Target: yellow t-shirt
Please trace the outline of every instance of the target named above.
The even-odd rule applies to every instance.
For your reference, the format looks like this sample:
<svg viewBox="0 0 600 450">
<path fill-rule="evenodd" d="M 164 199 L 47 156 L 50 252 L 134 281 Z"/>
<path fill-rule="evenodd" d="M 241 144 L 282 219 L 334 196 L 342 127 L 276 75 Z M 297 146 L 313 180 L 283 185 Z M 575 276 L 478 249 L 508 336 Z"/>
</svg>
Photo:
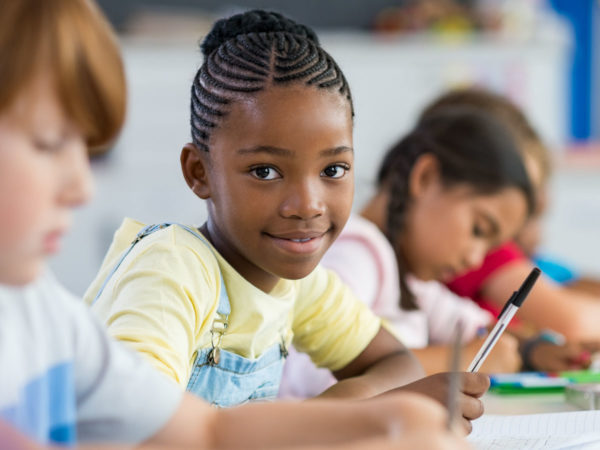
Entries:
<svg viewBox="0 0 600 450">
<path fill-rule="evenodd" d="M 379 330 L 381 322 L 363 303 L 359 301 L 334 273 L 320 267 L 301 280 L 280 280 L 271 292 L 265 293 L 244 279 L 216 250 L 179 226 L 172 226 L 147 236 L 136 245 L 119 267 L 92 308 L 106 325 L 110 334 L 148 357 L 156 367 L 185 388 L 191 373 L 195 350 L 210 347 L 210 329 L 218 306 L 221 274 L 224 281 L 231 305 L 228 328 L 221 341 L 221 348 L 251 359 L 257 358 L 283 336 L 287 344 L 292 340 L 298 350 L 308 353 L 316 365 L 334 370 L 343 368 L 363 351 Z M 85 301 L 91 304 L 105 280 L 144 224 L 126 218 L 116 233 L 99 273 L 85 294 Z"/>
</svg>

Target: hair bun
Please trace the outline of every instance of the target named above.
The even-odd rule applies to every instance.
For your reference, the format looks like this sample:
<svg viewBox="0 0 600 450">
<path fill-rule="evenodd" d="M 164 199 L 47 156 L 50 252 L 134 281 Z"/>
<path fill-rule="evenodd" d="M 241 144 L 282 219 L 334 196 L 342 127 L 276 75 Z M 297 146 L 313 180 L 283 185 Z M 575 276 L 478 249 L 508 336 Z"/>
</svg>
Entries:
<svg viewBox="0 0 600 450">
<path fill-rule="evenodd" d="M 200 45 L 202 52 L 205 58 L 226 41 L 243 34 L 267 32 L 285 32 L 304 37 L 312 41 L 318 45 L 319 41 L 314 31 L 308 27 L 297 23 L 290 19 L 278 13 L 261 10 L 252 10 L 241 14 L 237 14 L 227 18 L 218 20 L 213 26 L 211 30 Z"/>
</svg>

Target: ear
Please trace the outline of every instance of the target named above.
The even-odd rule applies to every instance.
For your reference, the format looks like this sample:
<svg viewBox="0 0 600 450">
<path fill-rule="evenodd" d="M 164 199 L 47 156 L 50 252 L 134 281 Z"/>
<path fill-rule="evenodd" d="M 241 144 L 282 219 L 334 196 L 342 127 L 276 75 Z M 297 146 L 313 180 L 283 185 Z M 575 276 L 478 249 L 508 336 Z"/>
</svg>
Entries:
<svg viewBox="0 0 600 450">
<path fill-rule="evenodd" d="M 199 149 L 192 143 L 188 143 L 182 148 L 180 159 L 182 171 L 187 184 L 196 195 L 203 199 L 207 199 L 211 197 L 210 185 L 208 179 L 208 173 L 209 157 L 208 153 Z"/>
<path fill-rule="evenodd" d="M 428 152 L 418 157 L 409 175 L 409 188 L 410 198 L 415 199 L 420 197 L 432 187 L 440 184 L 441 178 L 439 163 L 436 157 Z"/>
</svg>

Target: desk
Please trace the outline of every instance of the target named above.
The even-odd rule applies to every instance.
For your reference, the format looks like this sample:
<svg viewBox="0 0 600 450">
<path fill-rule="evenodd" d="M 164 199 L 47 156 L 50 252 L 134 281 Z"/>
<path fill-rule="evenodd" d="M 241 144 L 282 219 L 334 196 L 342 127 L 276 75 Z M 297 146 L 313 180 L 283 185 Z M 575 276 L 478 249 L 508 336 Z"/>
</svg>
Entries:
<svg viewBox="0 0 600 450">
<path fill-rule="evenodd" d="M 485 409 L 485 414 L 506 415 L 548 413 L 554 412 L 575 411 L 581 410 L 577 406 L 567 403 L 564 397 L 564 392 L 552 393 L 524 394 L 514 394 L 510 395 L 506 394 L 501 395 L 489 392 L 484 395 L 482 399 Z"/>
</svg>

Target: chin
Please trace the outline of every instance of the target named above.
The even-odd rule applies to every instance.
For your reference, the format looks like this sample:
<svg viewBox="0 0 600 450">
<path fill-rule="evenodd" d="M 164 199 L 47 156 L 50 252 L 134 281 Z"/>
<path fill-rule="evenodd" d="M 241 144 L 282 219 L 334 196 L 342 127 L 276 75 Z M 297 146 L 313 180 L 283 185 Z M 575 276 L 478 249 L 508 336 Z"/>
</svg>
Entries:
<svg viewBox="0 0 600 450">
<path fill-rule="evenodd" d="M 28 264 L 20 266 L 16 265 L 11 266 L 9 270 L 2 273 L 0 273 L 0 284 L 15 286 L 23 286 L 33 282 L 41 275 L 43 267 L 41 263 L 37 264 Z"/>
<path fill-rule="evenodd" d="M 280 267 L 275 273 L 278 277 L 290 280 L 298 280 L 306 277 L 316 269 L 318 263 L 314 264 L 301 264 L 293 265 L 290 267 Z"/>
</svg>

